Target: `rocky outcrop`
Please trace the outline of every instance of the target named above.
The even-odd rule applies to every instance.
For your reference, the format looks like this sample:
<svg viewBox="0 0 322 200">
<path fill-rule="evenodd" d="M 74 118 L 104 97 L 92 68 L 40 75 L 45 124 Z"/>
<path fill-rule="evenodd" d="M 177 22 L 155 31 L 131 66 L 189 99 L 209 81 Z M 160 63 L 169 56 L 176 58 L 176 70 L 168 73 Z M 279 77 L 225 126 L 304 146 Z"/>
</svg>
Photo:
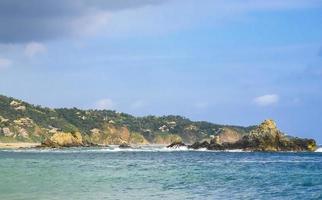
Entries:
<svg viewBox="0 0 322 200">
<path fill-rule="evenodd" d="M 11 100 L 10 106 L 14 108 L 15 110 L 20 111 L 25 111 L 26 110 L 26 106 L 22 105 L 22 103 L 14 100 L 12 102 Z"/>
<path fill-rule="evenodd" d="M 124 143 L 120 145 L 119 144 L 119 148 L 125 149 L 129 148 L 133 148 L 129 145 L 130 144 Z"/>
<path fill-rule="evenodd" d="M 197 142 L 193 144 L 188 146 L 189 148 L 194 149 L 208 148 L 210 144 L 209 143 L 208 141 L 205 141 L 201 142 Z"/>
<path fill-rule="evenodd" d="M 4 127 L 3 129 L 2 127 L 2 131 L 3 135 L 9 137 L 14 135 L 14 134 L 8 127 Z"/>
<path fill-rule="evenodd" d="M 312 139 L 303 139 L 299 138 L 289 137 L 284 134 L 277 128 L 276 123 L 272 120 L 266 120 L 254 130 L 237 142 L 236 144 L 243 148 L 241 149 L 246 149 L 258 151 L 314 151 L 317 147 L 316 142 Z"/>
<path fill-rule="evenodd" d="M 135 132 L 131 132 L 125 127 L 118 127 L 112 124 L 108 124 L 102 129 L 95 128 L 90 130 L 89 138 L 87 139 L 93 143 L 100 144 L 104 145 L 115 144 L 119 145 L 124 143 L 135 144 L 148 144 L 149 142 L 140 134 Z"/>
<path fill-rule="evenodd" d="M 188 146 L 188 148 L 195 149 L 205 148 L 209 150 L 228 150 L 239 149 L 251 151 L 305 151 L 314 151 L 318 148 L 315 140 L 311 139 L 305 139 L 290 137 L 287 136 L 280 131 L 278 129 L 275 122 L 272 120 L 266 120 L 258 126 L 248 134 L 242 137 L 238 140 L 234 142 L 223 142 L 217 137 L 216 137 L 208 143 L 207 141 L 201 143 L 197 142 L 193 144 Z M 171 147 L 171 145 L 168 146 Z"/>
<path fill-rule="evenodd" d="M 174 142 L 167 146 L 167 148 L 177 148 L 186 147 L 187 145 L 180 141 L 178 142 Z"/>
<path fill-rule="evenodd" d="M 181 137 L 177 135 L 173 134 L 155 134 L 153 140 L 152 139 L 151 143 L 160 144 L 169 144 L 174 142 L 178 142 L 182 141 Z"/>
<path fill-rule="evenodd" d="M 50 139 L 46 139 L 41 145 L 43 147 L 59 148 L 60 147 L 78 147 L 85 146 L 84 142 L 83 144 L 83 139 L 81 134 L 77 132 L 78 133 L 73 133 L 57 132 L 59 133 L 55 133 Z"/>
<path fill-rule="evenodd" d="M 218 137 L 218 142 L 221 143 L 234 143 L 238 141 L 242 138 L 242 135 L 233 129 L 231 128 L 222 128 L 219 132 L 217 136 L 215 137 Z"/>
</svg>

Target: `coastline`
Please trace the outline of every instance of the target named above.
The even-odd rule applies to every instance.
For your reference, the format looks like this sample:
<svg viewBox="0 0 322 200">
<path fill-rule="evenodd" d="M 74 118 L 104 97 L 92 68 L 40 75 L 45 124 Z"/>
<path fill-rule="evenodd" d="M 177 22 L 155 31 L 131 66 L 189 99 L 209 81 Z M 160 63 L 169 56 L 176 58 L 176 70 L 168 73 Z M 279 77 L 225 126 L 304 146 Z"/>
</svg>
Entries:
<svg viewBox="0 0 322 200">
<path fill-rule="evenodd" d="M 75 148 L 78 149 L 77 152 L 89 151 L 96 152 L 94 151 L 101 152 L 117 152 L 121 151 L 128 152 L 136 152 L 134 151 L 141 152 L 167 152 L 186 151 L 209 152 L 221 152 L 240 153 L 259 152 L 257 151 L 249 151 L 241 149 L 237 149 L 215 150 L 207 150 L 206 148 L 194 149 L 190 149 L 186 146 L 182 147 L 169 148 L 163 144 L 158 144 L 136 145 L 132 145 L 128 148 L 120 148 L 119 145 L 100 145 L 91 147 L 73 147 L 51 148 L 45 148 L 47 147 L 39 148 L 36 147 L 41 147 L 41 143 L 28 143 L 22 142 L 8 143 L 4 143 L 0 142 L 0 150 L 16 150 L 23 149 L 28 150 L 37 149 L 41 151 L 45 150 L 54 151 L 68 151 L 75 152 Z M 296 153 L 299 151 L 278 151 L 274 153 Z M 311 153 L 322 153 L 322 149 L 320 146 L 317 150 Z"/>
<path fill-rule="evenodd" d="M 42 144 L 39 143 L 30 143 L 22 142 L 8 143 L 4 143 L 0 142 L 0 149 L 12 149 L 27 148 L 34 148 Z"/>
</svg>

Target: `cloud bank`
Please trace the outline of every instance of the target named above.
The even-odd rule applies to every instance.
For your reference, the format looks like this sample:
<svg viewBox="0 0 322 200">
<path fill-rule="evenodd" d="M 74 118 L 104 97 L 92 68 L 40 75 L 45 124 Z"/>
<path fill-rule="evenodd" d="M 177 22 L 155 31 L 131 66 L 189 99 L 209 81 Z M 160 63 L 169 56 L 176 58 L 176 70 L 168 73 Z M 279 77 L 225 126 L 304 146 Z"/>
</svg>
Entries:
<svg viewBox="0 0 322 200">
<path fill-rule="evenodd" d="M 42 41 L 68 37 L 73 37 L 95 32 L 101 30 L 106 34 L 113 34 L 117 35 L 123 32 L 127 32 L 127 34 L 141 34 L 145 32 L 159 33 L 165 31 L 171 31 L 205 22 L 224 21 L 234 18 L 235 20 L 240 18 L 240 15 L 258 11 L 268 11 L 292 9 L 303 9 L 307 7 L 314 7 L 321 5 L 321 1 L 315 0 L 272 0 L 268 1 L 252 0 L 233 0 L 229 1 L 219 0 L 205 0 L 201 1 L 193 0 L 90 0 L 30 0 L 26 1 L 16 0 L 0 0 L 0 43 L 24 43 L 32 41 Z"/>
<path fill-rule="evenodd" d="M 0 43 L 19 43 L 33 41 L 39 41 L 64 37 L 75 35 L 79 35 L 81 32 L 85 32 L 96 27 L 97 23 L 101 23 L 100 17 L 104 16 L 107 17 L 107 15 L 101 15 L 105 12 L 111 13 L 123 10 L 138 8 L 144 6 L 158 4 L 164 1 L 160 0 L 93 0 L 89 1 L 85 0 L 50 0 L 46 1 L 42 0 L 30 0 L 26 1 L 14 0 L 1 0 L 0 3 L 0 28 Z"/>
</svg>

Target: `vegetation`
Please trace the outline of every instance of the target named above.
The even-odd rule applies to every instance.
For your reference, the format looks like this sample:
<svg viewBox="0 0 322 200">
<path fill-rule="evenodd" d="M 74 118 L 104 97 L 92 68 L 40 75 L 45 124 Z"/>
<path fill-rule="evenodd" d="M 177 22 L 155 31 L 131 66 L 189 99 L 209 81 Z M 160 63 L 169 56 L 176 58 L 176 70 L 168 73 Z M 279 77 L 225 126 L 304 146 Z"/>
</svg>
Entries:
<svg viewBox="0 0 322 200">
<path fill-rule="evenodd" d="M 55 132 L 75 133 L 79 132 L 86 138 L 90 139 L 95 136 L 97 143 L 101 142 L 99 138 L 104 138 L 104 143 L 122 142 L 147 143 L 166 143 L 181 140 L 188 143 L 212 138 L 220 133 L 222 129 L 229 128 L 243 135 L 254 129 L 254 127 L 244 127 L 238 126 L 220 125 L 207 122 L 194 122 L 184 117 L 174 115 L 157 117 L 158 116 L 135 117 L 129 114 L 108 110 L 82 110 L 75 108 L 68 108 L 52 109 L 34 105 L 12 98 L 0 95 L 0 141 L 30 141 L 39 142 L 51 137 Z"/>
</svg>

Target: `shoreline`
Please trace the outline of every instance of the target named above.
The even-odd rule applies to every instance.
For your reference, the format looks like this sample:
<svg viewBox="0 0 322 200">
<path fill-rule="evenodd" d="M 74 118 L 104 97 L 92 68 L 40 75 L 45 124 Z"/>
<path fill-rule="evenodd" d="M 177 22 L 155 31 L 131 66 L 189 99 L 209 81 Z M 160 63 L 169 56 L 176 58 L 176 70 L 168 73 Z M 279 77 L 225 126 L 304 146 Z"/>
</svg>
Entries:
<svg viewBox="0 0 322 200">
<path fill-rule="evenodd" d="M 239 149 L 214 150 L 208 150 L 204 148 L 197 149 L 181 148 L 182 147 L 176 148 L 169 148 L 168 149 L 166 145 L 150 144 L 152 145 L 134 145 L 128 148 L 120 148 L 119 145 L 104 145 L 92 146 L 100 149 L 104 149 L 109 148 L 113 150 L 117 149 L 126 151 L 127 150 L 132 151 L 139 150 L 148 150 L 145 148 L 151 148 L 154 150 L 167 149 L 166 151 L 193 151 L 214 152 L 272 152 L 276 153 L 281 152 L 279 153 L 290 152 L 288 153 L 295 152 L 308 152 L 306 151 L 254 151 Z M 90 147 L 67 147 L 55 148 L 41 147 L 41 143 L 26 143 L 22 142 L 8 143 L 4 143 L 0 142 L 0 150 L 11 149 L 13 150 L 20 149 L 68 149 L 78 148 L 85 149 Z M 314 151 L 311 152 L 321 153 L 322 151 L 322 147 L 319 147 Z"/>
<path fill-rule="evenodd" d="M 180 148 L 182 147 L 176 148 L 166 148 L 167 146 L 163 144 L 148 144 L 144 145 L 133 145 L 129 148 L 119 148 L 119 145 L 100 145 L 96 146 L 96 148 L 106 150 L 106 149 L 112 151 L 158 151 L 158 150 L 167 152 L 174 151 L 196 151 L 201 152 L 199 151 L 206 152 L 246 152 L 258 152 L 256 151 L 249 151 L 240 149 L 220 150 L 208 150 L 204 148 L 196 149 Z M 0 150 L 4 150 L 6 149 L 10 150 L 27 149 L 53 149 L 60 150 L 73 149 L 74 147 L 51 148 L 36 148 L 41 146 L 41 143 L 30 143 L 22 142 L 6 143 L 0 142 Z M 278 152 L 273 152 L 276 153 L 297 153 L 301 151 L 276 151 Z M 318 147 L 318 149 L 317 150 L 312 152 L 313 153 L 321 153 L 322 151 L 322 147 Z M 77 147 L 75 148 L 85 149 L 89 147 L 87 147 Z"/>
<path fill-rule="evenodd" d="M 27 148 L 34 148 L 41 145 L 41 143 L 30 143 L 22 142 L 8 143 L 4 143 L 0 142 L 0 149 L 12 149 Z"/>
</svg>

